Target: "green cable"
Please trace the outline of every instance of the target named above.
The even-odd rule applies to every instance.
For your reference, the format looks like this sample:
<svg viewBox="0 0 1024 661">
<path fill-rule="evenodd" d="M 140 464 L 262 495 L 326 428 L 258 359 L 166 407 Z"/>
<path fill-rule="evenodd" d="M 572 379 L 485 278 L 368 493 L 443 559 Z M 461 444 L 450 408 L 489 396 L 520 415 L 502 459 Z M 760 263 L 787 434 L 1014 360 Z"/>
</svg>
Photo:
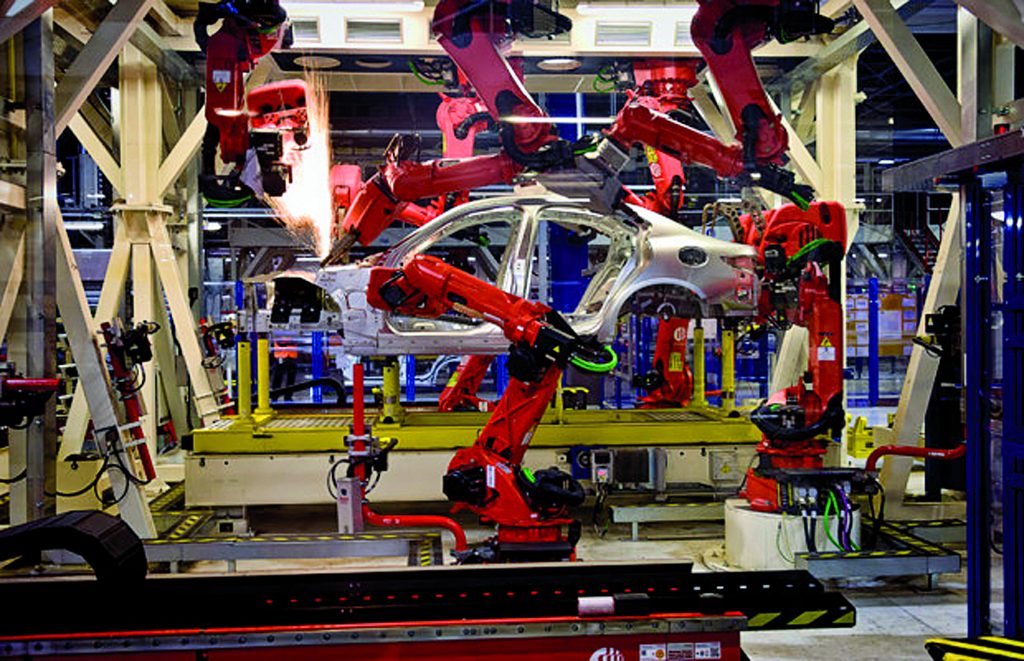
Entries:
<svg viewBox="0 0 1024 661">
<path fill-rule="evenodd" d="M 610 372 L 618 365 L 618 356 L 611 347 L 606 345 L 604 349 L 611 357 L 610 361 L 606 363 L 594 363 L 573 355 L 570 359 L 570 363 L 575 366 L 586 371 L 597 373 L 605 373 Z"/>
<path fill-rule="evenodd" d="M 810 202 L 804 198 L 799 194 L 795 192 L 791 192 L 791 198 L 800 209 L 805 211 L 809 209 Z"/>
<path fill-rule="evenodd" d="M 829 239 L 820 238 L 809 242 L 787 260 L 787 266 L 802 258 L 804 256 L 810 252 L 825 244 L 830 243 Z"/>
<path fill-rule="evenodd" d="M 831 532 L 829 522 L 829 510 L 834 507 L 838 517 L 839 509 L 833 492 L 829 491 L 829 497 L 826 504 L 823 520 L 825 532 L 826 536 L 839 551 L 846 551 L 834 538 Z"/>
<path fill-rule="evenodd" d="M 436 86 L 445 84 L 443 80 L 431 80 L 423 76 L 414 64 L 412 60 L 408 60 L 408 66 L 410 70 L 419 81 L 424 84 L 430 86 Z"/>
<path fill-rule="evenodd" d="M 243 198 L 230 200 L 222 200 L 205 196 L 203 196 L 209 205 L 219 208 L 236 208 L 248 201 L 252 199 L 252 195 L 248 195 Z"/>
</svg>

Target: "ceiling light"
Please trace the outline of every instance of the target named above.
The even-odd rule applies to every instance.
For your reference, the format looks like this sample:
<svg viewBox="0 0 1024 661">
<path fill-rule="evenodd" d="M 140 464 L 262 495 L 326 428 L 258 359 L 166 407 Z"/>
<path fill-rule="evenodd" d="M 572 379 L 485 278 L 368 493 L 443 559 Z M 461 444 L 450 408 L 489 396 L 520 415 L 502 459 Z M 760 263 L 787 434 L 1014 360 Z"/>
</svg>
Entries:
<svg viewBox="0 0 1024 661">
<path fill-rule="evenodd" d="M 341 65 L 341 61 L 336 58 L 318 55 L 305 55 L 294 58 L 295 64 L 309 70 L 320 70 L 337 68 Z"/>
<path fill-rule="evenodd" d="M 103 222 L 79 221 L 66 221 L 64 224 L 65 229 L 69 230 L 90 231 L 98 231 L 104 229 L 105 225 Z"/>
<path fill-rule="evenodd" d="M 205 231 L 216 232 L 222 230 L 222 224 L 218 222 L 205 221 L 203 228 Z"/>
<path fill-rule="evenodd" d="M 669 12 L 691 16 L 697 12 L 696 4 L 621 3 L 603 3 L 581 2 L 576 7 L 576 12 L 582 16 L 606 16 L 610 14 L 622 14 L 629 13 L 634 15 L 638 12 Z"/>
<path fill-rule="evenodd" d="M 281 3 L 286 10 L 292 7 L 300 7 L 307 8 L 313 5 L 328 5 L 333 9 L 343 12 L 353 11 L 372 12 L 418 12 L 424 10 L 424 4 L 423 0 L 401 1 L 395 1 L 385 0 L 380 2 L 366 1 L 347 2 L 343 0 L 331 2 L 327 1 L 317 2 L 298 2 L 294 1 Z"/>
<path fill-rule="evenodd" d="M 541 70 L 552 72 L 566 72 L 573 71 L 579 68 L 582 64 L 579 60 L 572 58 L 548 58 L 540 61 L 537 65 Z"/>
<path fill-rule="evenodd" d="M 386 59 L 378 58 L 360 58 L 355 61 L 356 65 L 364 68 L 378 70 L 389 68 L 391 65 L 391 61 Z"/>
</svg>

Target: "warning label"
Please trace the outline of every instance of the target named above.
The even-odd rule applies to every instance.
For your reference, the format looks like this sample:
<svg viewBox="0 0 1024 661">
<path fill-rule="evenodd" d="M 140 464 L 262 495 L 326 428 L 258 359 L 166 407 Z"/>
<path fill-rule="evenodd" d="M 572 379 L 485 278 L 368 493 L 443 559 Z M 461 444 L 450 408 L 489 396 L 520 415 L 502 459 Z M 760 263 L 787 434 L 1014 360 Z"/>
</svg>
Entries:
<svg viewBox="0 0 1024 661">
<path fill-rule="evenodd" d="M 721 644 L 718 640 L 711 642 L 699 642 L 694 644 L 694 654 L 693 658 L 696 660 L 708 659 L 709 660 L 716 660 L 721 658 Z"/>
<path fill-rule="evenodd" d="M 694 658 L 694 643 L 671 643 L 667 645 L 668 661 L 692 661 Z"/>
<path fill-rule="evenodd" d="M 819 362 L 824 361 L 836 361 L 836 349 L 827 336 L 822 341 L 817 350 L 817 358 Z"/>
<path fill-rule="evenodd" d="M 683 365 L 682 354 L 679 352 L 671 352 L 669 358 L 669 372 L 683 372 Z"/>
<path fill-rule="evenodd" d="M 227 85 L 231 83 L 232 79 L 232 70 L 213 70 L 211 76 L 212 80 L 218 91 L 224 91 Z"/>
<path fill-rule="evenodd" d="M 662 644 L 643 644 L 639 646 L 640 661 L 667 661 L 667 654 L 666 645 Z"/>
</svg>

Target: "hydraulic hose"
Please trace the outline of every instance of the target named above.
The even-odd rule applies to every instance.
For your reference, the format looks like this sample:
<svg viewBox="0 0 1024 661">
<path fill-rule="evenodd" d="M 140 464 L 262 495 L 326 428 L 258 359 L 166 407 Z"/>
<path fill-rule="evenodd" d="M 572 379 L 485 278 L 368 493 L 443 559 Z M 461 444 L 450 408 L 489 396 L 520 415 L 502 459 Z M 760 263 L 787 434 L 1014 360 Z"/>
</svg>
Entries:
<svg viewBox="0 0 1024 661">
<path fill-rule="evenodd" d="M 370 509 L 368 505 L 363 504 L 363 517 L 365 522 L 373 526 L 386 527 L 420 527 L 443 528 L 452 533 L 455 539 L 455 551 L 465 551 L 468 547 L 465 531 L 456 521 L 447 517 L 432 515 L 381 515 Z"/>
<path fill-rule="evenodd" d="M 877 463 L 885 455 L 938 459 L 943 460 L 955 460 L 966 455 L 966 444 L 962 443 L 955 448 L 945 449 L 912 446 L 886 445 L 878 447 L 869 455 L 865 468 L 866 472 L 875 472 L 877 468 Z"/>
</svg>

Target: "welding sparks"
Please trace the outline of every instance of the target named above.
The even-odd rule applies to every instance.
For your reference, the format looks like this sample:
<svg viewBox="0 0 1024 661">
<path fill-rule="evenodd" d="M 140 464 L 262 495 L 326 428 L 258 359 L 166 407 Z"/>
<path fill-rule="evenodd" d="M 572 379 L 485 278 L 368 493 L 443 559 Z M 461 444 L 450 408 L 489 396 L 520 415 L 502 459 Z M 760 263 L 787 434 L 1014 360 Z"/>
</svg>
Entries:
<svg viewBox="0 0 1024 661">
<path fill-rule="evenodd" d="M 308 138 L 305 149 L 298 151 L 292 169 L 292 179 L 284 195 L 276 198 L 266 197 L 267 202 L 277 214 L 280 222 L 300 240 L 310 243 L 318 256 L 323 257 L 328 253 L 331 243 L 331 232 L 334 216 L 329 176 L 332 161 L 331 152 L 329 116 L 329 97 L 322 77 L 307 72 L 305 79 L 307 84 Z"/>
</svg>

